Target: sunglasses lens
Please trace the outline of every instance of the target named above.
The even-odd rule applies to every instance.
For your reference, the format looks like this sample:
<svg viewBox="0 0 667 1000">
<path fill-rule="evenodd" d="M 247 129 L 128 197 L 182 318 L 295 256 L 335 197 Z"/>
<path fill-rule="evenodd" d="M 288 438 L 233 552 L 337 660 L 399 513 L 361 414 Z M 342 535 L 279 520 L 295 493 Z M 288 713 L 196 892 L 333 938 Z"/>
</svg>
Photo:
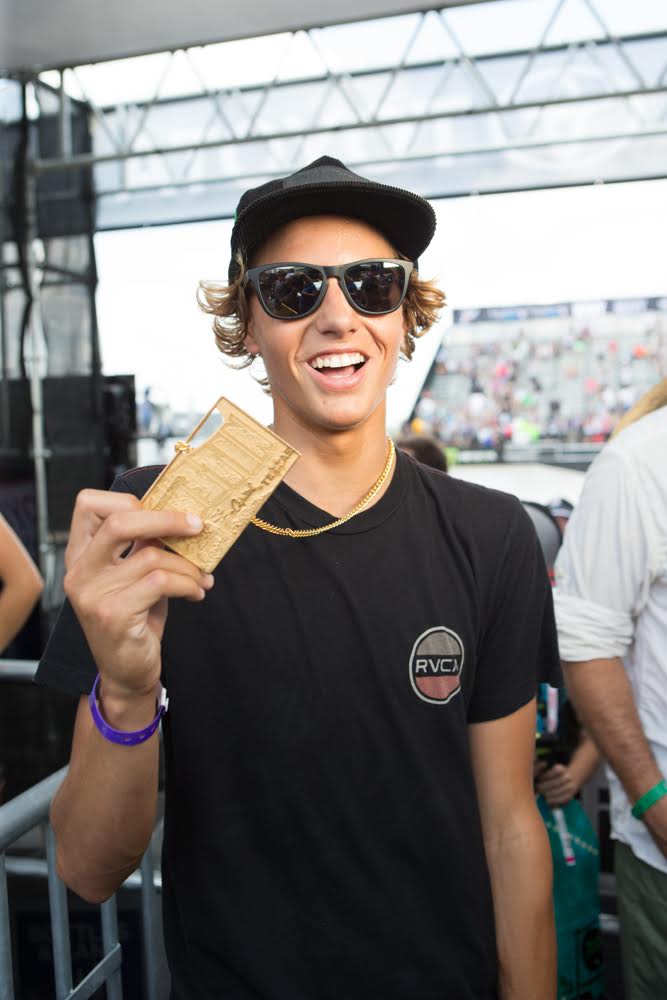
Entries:
<svg viewBox="0 0 667 1000">
<path fill-rule="evenodd" d="M 276 318 L 285 319 L 296 318 L 307 314 L 313 307 L 320 293 L 323 279 L 322 273 L 316 268 L 282 265 L 268 268 L 260 273 L 259 280 L 259 288 L 262 301 L 268 312 Z"/>
<path fill-rule="evenodd" d="M 401 303 L 406 285 L 404 268 L 399 262 L 379 260 L 355 264 L 346 269 L 344 279 L 350 297 L 358 308 L 366 313 L 379 314 L 389 312 L 397 308 Z"/>
</svg>

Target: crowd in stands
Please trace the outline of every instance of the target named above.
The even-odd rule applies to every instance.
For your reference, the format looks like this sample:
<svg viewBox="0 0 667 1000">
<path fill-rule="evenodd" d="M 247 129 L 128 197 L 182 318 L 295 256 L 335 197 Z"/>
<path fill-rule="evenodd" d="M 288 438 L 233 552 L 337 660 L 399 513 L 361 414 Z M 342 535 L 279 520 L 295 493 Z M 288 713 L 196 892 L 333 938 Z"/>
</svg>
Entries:
<svg viewBox="0 0 667 1000">
<path fill-rule="evenodd" d="M 644 325 L 630 323 L 625 331 L 600 333 L 583 324 L 549 333 L 542 329 L 531 329 L 531 323 L 509 330 L 504 323 L 456 326 L 448 331 L 417 402 L 408 428 L 414 433 L 430 433 L 448 446 L 463 448 L 500 449 L 505 442 L 524 446 L 540 440 L 563 442 L 606 442 L 619 419 L 649 387 L 667 371 L 667 326 L 664 313 L 646 313 Z"/>
</svg>

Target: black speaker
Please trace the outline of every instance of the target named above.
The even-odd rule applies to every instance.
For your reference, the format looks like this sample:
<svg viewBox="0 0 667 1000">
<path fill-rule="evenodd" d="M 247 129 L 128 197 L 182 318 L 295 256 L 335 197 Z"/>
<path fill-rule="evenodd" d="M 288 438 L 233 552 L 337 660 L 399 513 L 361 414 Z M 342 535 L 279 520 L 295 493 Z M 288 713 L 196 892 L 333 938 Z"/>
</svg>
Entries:
<svg viewBox="0 0 667 1000">
<path fill-rule="evenodd" d="M 133 375 L 96 378 L 88 376 L 47 377 L 42 381 L 45 444 L 48 451 L 46 469 L 49 529 L 58 532 L 68 531 L 76 495 L 83 488 L 107 489 L 118 473 L 136 464 L 136 412 Z M 34 477 L 34 469 L 31 456 L 32 418 L 29 382 L 25 379 L 6 381 L 2 387 L 10 404 L 4 409 L 10 418 L 2 421 L 3 434 L 0 449 L 0 476 L 5 482 Z"/>
<path fill-rule="evenodd" d="M 50 453 L 46 463 L 49 527 L 53 531 L 66 531 L 69 527 L 74 501 L 79 490 L 85 487 L 100 489 L 105 488 L 104 465 L 104 428 L 102 399 L 99 381 L 88 376 L 47 377 L 43 382 L 44 428 L 46 445 Z"/>
<path fill-rule="evenodd" d="M 32 435 L 32 410 L 30 400 L 29 386 L 26 381 L 17 379 L 0 381 L 0 482 L 13 482 L 32 478 L 33 463 L 30 457 L 30 451 Z"/>
<path fill-rule="evenodd" d="M 137 465 L 137 446 L 136 442 L 137 424 L 137 414 L 134 375 L 113 375 L 102 378 L 105 442 L 105 485 L 109 485 L 117 475 Z"/>
</svg>

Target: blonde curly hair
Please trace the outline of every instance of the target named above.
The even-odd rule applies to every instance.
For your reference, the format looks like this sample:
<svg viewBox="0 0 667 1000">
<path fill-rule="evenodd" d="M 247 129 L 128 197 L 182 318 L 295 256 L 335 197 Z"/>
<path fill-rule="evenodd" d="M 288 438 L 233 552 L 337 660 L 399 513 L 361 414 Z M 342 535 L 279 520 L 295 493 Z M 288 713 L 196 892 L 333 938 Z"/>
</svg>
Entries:
<svg viewBox="0 0 667 1000">
<path fill-rule="evenodd" d="M 628 426 L 652 412 L 667 405 L 667 377 L 664 377 L 661 381 L 648 390 L 621 418 L 616 425 L 611 435 L 612 439 Z"/>
<path fill-rule="evenodd" d="M 202 310 L 213 317 L 213 331 L 218 349 L 229 358 L 239 359 L 238 369 L 244 368 L 252 364 L 256 357 L 247 350 L 245 343 L 248 331 L 249 304 L 245 281 L 248 265 L 241 255 L 237 254 L 235 258 L 238 270 L 234 280 L 229 283 L 210 281 L 200 281 L 197 290 L 197 301 Z M 401 354 L 408 360 L 412 357 L 415 347 L 415 341 L 433 326 L 446 303 L 446 296 L 433 281 L 422 280 L 414 269 L 410 276 L 407 293 L 402 305 L 406 331 Z M 264 387 L 268 388 L 268 379 L 257 379 Z"/>
</svg>

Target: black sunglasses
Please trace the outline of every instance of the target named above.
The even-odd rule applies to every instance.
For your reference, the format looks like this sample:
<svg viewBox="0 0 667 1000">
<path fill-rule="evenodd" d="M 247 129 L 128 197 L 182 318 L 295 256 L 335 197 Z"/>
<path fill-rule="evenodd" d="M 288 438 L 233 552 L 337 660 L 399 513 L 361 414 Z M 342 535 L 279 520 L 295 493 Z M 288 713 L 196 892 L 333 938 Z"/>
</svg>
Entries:
<svg viewBox="0 0 667 1000">
<path fill-rule="evenodd" d="M 321 305 L 327 290 L 327 279 L 333 276 L 337 279 L 345 297 L 355 310 L 363 314 L 376 316 L 390 313 L 398 309 L 403 302 L 414 266 L 413 262 L 395 259 L 369 259 L 336 266 L 321 266 L 303 263 L 280 263 L 264 265 L 246 271 L 246 282 L 252 286 L 264 311 L 273 318 L 284 320 L 300 319 L 314 312 Z"/>
</svg>

